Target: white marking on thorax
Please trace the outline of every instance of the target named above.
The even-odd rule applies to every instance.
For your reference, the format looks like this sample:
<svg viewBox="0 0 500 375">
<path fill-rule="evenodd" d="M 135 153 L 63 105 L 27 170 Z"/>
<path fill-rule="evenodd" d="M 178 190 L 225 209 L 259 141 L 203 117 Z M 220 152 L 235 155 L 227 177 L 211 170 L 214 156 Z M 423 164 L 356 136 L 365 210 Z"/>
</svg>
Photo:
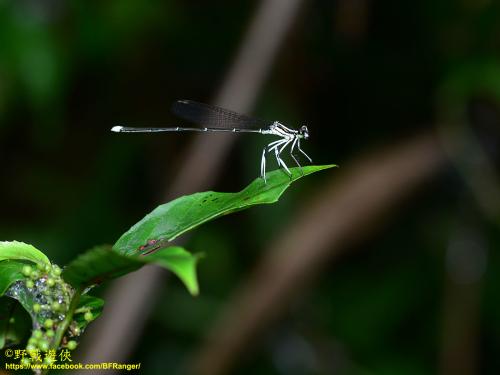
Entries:
<svg viewBox="0 0 500 375">
<path fill-rule="evenodd" d="M 285 126 L 277 121 L 276 121 L 270 126 L 269 130 L 264 130 L 263 129 L 262 134 L 269 134 L 278 136 L 282 138 L 288 139 L 292 139 L 296 137 L 298 132 Z"/>
</svg>

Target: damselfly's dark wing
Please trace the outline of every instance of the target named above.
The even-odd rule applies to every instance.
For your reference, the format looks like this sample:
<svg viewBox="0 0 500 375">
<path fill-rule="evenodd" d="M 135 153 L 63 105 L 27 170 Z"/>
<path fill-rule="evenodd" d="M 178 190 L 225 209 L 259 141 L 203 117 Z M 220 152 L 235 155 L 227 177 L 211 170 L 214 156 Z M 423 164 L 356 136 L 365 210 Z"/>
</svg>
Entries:
<svg viewBox="0 0 500 375">
<path fill-rule="evenodd" d="M 249 129 L 268 128 L 273 122 L 259 119 L 244 115 L 219 107 L 197 102 L 190 100 L 178 100 L 172 104 L 172 112 L 179 117 L 190 122 L 206 127 L 215 128 L 240 128 Z"/>
</svg>

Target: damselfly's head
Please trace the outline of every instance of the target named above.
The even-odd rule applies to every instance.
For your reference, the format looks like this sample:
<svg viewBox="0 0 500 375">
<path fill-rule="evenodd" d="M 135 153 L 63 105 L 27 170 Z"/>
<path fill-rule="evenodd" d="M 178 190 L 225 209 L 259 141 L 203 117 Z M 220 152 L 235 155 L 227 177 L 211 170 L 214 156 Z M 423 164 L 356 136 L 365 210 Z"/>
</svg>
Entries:
<svg viewBox="0 0 500 375">
<path fill-rule="evenodd" d="M 299 130 L 299 135 L 303 138 L 307 140 L 309 137 L 308 129 L 307 126 L 303 125 Z"/>
</svg>

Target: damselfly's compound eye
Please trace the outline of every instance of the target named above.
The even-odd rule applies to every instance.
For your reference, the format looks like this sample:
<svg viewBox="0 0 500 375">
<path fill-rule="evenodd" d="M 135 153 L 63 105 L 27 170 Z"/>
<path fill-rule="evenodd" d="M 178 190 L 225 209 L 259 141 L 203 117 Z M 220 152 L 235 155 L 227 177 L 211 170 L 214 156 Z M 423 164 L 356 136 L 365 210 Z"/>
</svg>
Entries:
<svg viewBox="0 0 500 375">
<path fill-rule="evenodd" d="M 308 139 L 309 137 L 308 129 L 305 125 L 300 128 L 300 133 L 303 137 L 304 139 Z"/>
</svg>

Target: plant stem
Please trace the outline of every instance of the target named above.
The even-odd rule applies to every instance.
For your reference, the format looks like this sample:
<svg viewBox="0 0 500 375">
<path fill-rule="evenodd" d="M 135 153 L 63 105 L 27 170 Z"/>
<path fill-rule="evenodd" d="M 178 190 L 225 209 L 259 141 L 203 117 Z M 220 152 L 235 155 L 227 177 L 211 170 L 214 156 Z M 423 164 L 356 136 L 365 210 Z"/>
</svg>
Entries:
<svg viewBox="0 0 500 375">
<path fill-rule="evenodd" d="M 72 321 L 75 309 L 78 305 L 79 301 L 82 291 L 81 289 L 77 289 L 73 296 L 67 312 L 65 318 L 58 327 L 55 333 L 54 338 L 52 342 L 51 349 L 57 350 L 61 342 L 64 335 Z"/>
<path fill-rule="evenodd" d="M 81 289 L 76 289 L 72 297 L 71 302 L 66 313 L 64 320 L 59 324 L 57 328 L 53 339 L 51 343 L 50 348 L 51 349 L 57 350 L 60 346 L 65 333 L 68 329 L 73 319 L 74 313 L 79 302 L 82 291 Z M 47 374 L 48 370 L 42 372 L 42 374 Z"/>
</svg>

